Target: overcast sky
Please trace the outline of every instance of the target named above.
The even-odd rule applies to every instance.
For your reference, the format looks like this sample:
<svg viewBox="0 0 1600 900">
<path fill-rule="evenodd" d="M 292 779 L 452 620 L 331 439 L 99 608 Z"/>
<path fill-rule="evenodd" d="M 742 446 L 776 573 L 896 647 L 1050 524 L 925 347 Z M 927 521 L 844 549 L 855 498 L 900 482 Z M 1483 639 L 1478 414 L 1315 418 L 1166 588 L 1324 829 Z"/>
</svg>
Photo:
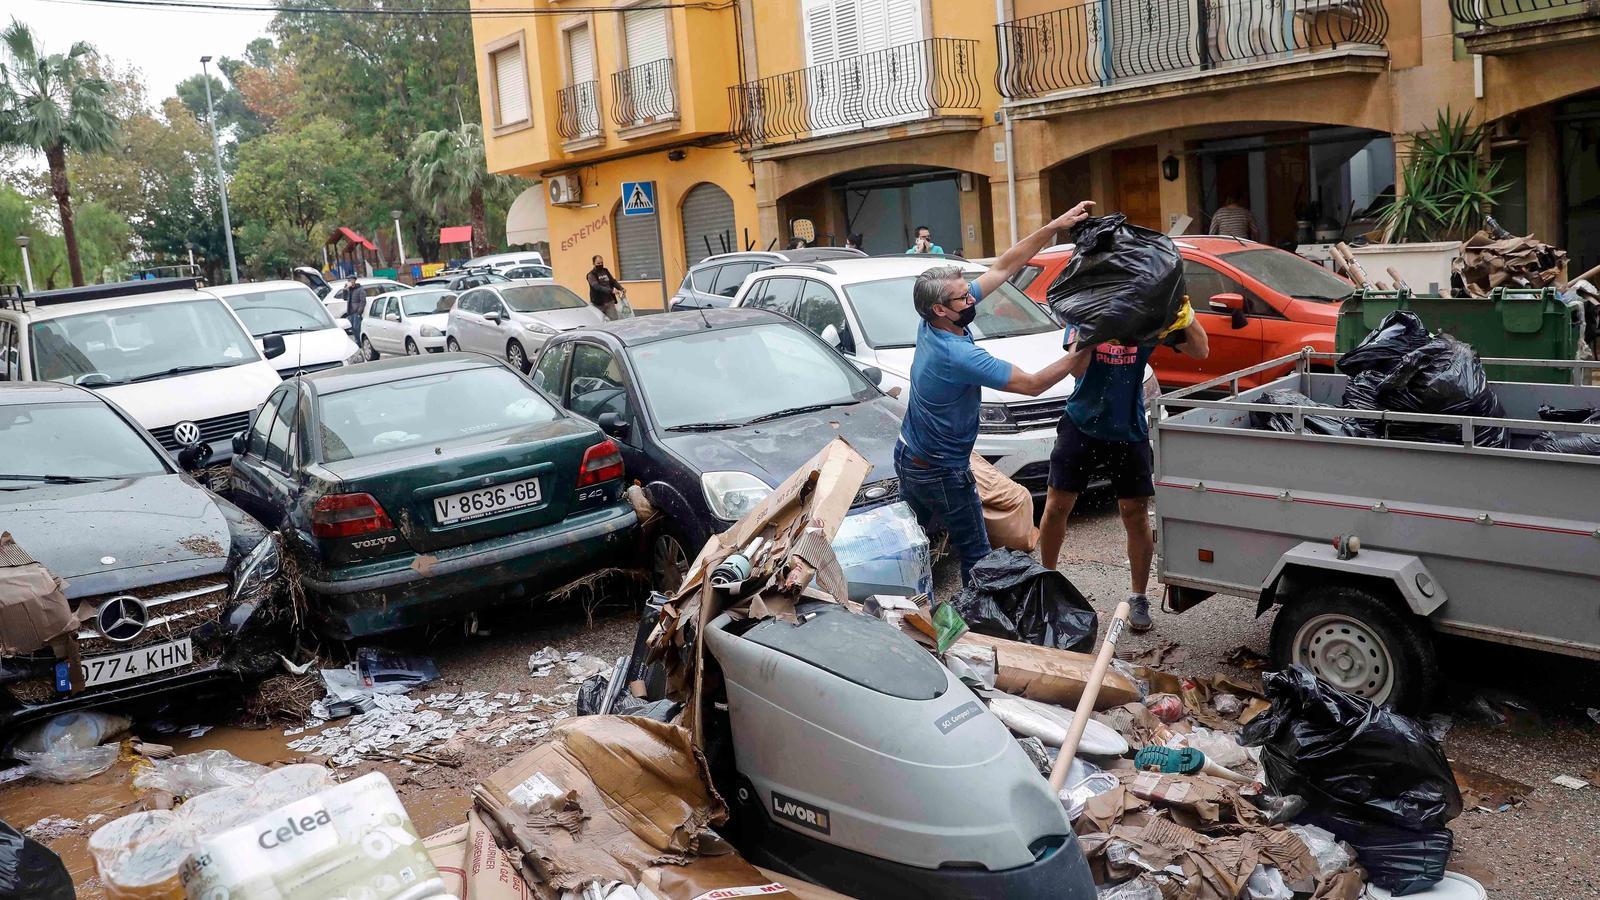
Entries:
<svg viewBox="0 0 1600 900">
<path fill-rule="evenodd" d="M 199 57 L 240 56 L 247 42 L 265 33 L 272 13 L 206 12 L 145 7 L 115 6 L 70 0 L 5 0 L 0 5 L 0 23 L 16 18 L 32 27 L 47 52 L 64 52 L 74 40 L 86 40 L 122 67 L 131 64 L 142 71 L 149 99 L 153 105 L 174 94 L 175 84 L 200 71 Z"/>
</svg>

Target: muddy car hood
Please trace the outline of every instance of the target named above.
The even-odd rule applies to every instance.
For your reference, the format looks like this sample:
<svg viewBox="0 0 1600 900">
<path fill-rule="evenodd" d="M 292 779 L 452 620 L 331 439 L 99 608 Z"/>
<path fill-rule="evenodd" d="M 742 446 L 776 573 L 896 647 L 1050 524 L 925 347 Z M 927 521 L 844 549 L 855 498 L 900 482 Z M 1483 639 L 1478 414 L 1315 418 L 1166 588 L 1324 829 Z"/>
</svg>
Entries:
<svg viewBox="0 0 1600 900">
<path fill-rule="evenodd" d="M 24 549 L 58 576 L 68 580 L 68 596 L 77 597 L 155 582 L 218 573 L 227 569 L 235 534 L 229 518 L 243 518 L 236 509 L 223 510 L 224 501 L 182 476 L 170 474 L 125 480 L 44 486 L 23 491 L 0 492 L 0 521 Z M 249 530 L 266 534 L 257 525 Z"/>
<path fill-rule="evenodd" d="M 663 434 L 663 444 L 702 474 L 713 471 L 745 471 L 775 487 L 836 437 L 842 437 L 874 466 L 865 480 L 869 483 L 894 476 L 893 449 L 899 433 L 904 407 L 899 400 L 883 397 L 847 407 L 841 407 L 723 431 Z"/>
</svg>

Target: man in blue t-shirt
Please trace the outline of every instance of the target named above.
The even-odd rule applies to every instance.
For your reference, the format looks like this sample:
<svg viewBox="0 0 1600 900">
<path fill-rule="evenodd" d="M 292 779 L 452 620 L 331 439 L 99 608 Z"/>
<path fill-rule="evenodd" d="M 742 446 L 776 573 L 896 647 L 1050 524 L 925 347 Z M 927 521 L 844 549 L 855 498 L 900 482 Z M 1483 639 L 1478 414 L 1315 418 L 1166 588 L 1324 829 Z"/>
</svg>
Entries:
<svg viewBox="0 0 1600 900">
<path fill-rule="evenodd" d="M 991 551 L 969 455 L 976 441 L 982 387 L 1036 396 L 1066 377 L 1075 359 L 1066 355 L 1037 373 L 1025 372 L 979 348 L 966 329 L 975 317 L 977 302 L 1009 279 L 1057 234 L 1087 218 L 1092 203 L 1085 201 L 1013 246 L 977 279 L 968 283 L 959 266 L 937 266 L 920 274 L 913 289 L 913 300 L 921 321 L 911 370 L 907 412 L 895 452 L 895 466 L 903 497 L 927 532 L 943 528 L 960 562 L 964 584 L 973 566 Z"/>
<path fill-rule="evenodd" d="M 1153 628 L 1146 591 L 1154 548 L 1148 517 L 1150 499 L 1153 495 L 1152 458 L 1143 392 L 1145 366 L 1158 343 L 1167 343 L 1193 359 L 1205 359 L 1209 352 L 1207 335 L 1186 301 L 1179 315 L 1159 341 L 1135 347 L 1106 342 L 1092 348 L 1076 348 L 1071 355 L 1076 386 L 1058 426 L 1058 433 L 1051 459 L 1047 498 L 1040 524 L 1040 550 L 1042 565 L 1055 569 L 1070 513 L 1080 494 L 1096 474 L 1106 474 L 1114 488 L 1126 537 L 1131 571 L 1129 627 L 1138 632 Z M 1076 327 L 1069 322 L 1064 343 L 1070 348 L 1076 343 Z"/>
</svg>

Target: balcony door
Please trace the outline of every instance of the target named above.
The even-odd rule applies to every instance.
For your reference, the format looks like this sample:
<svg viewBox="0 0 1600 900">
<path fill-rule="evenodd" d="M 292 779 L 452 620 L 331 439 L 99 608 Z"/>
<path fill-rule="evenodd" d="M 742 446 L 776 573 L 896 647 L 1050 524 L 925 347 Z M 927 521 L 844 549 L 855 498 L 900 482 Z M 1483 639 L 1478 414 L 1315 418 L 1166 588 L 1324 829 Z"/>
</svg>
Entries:
<svg viewBox="0 0 1600 900">
<path fill-rule="evenodd" d="M 921 0 L 803 0 L 807 68 L 801 86 L 806 92 L 811 135 L 829 134 L 927 117 L 933 107 L 934 55 L 925 43 L 924 12 Z"/>
<path fill-rule="evenodd" d="M 600 130 L 593 33 L 587 23 L 571 27 L 565 31 L 568 65 L 568 96 L 562 113 L 567 114 L 570 109 L 572 139 L 588 138 L 598 134 Z"/>
</svg>

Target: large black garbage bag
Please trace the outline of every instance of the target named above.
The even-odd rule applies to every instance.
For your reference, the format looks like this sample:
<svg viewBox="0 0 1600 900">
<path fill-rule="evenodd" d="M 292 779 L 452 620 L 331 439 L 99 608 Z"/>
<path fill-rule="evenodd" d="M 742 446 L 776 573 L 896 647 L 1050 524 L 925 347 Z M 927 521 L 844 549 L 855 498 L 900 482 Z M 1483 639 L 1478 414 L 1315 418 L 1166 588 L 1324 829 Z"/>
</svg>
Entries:
<svg viewBox="0 0 1600 900">
<path fill-rule="evenodd" d="M 1384 380 L 1384 374 L 1374 370 L 1368 370 L 1347 378 L 1341 400 L 1340 407 L 1348 409 L 1371 410 L 1379 410 L 1378 399 L 1378 391 Z M 1380 434 L 1385 423 L 1377 419 L 1352 418 L 1348 420 L 1352 434 L 1357 436 L 1374 437 Z"/>
<path fill-rule="evenodd" d="M 973 632 L 1066 650 L 1093 652 L 1099 620 L 1094 609 L 1062 572 L 1045 568 L 1026 553 L 1009 549 L 997 549 L 974 566 L 970 582 L 952 599 L 952 604 Z"/>
<path fill-rule="evenodd" d="M 1306 414 L 1302 417 L 1305 433 L 1327 435 L 1352 436 L 1359 433 L 1352 421 L 1330 416 Z M 1263 411 L 1251 411 L 1249 415 L 1252 429 L 1292 432 L 1294 427 L 1293 415 L 1289 413 L 1278 413 Z M 1289 390 L 1272 390 L 1262 394 L 1255 402 L 1267 404 L 1325 408 L 1332 408 L 1315 402 L 1300 392 Z"/>
<path fill-rule="evenodd" d="M 72 881 L 60 857 L 45 846 L 23 835 L 7 823 L 0 821 L 0 900 L 75 900 L 76 895 Z"/>
<path fill-rule="evenodd" d="M 1540 420 L 1568 423 L 1586 423 L 1597 415 L 1597 410 L 1589 407 L 1577 408 L 1556 408 L 1542 403 L 1538 409 L 1538 416 Z"/>
<path fill-rule="evenodd" d="M 609 714 L 613 715 L 649 718 L 669 723 L 681 708 L 682 704 L 668 699 L 650 701 L 636 697 L 624 687 L 614 701 Z M 610 686 L 608 673 L 600 673 L 590 677 L 581 684 L 577 693 L 576 708 L 577 716 L 598 715 Z"/>
<path fill-rule="evenodd" d="M 1384 380 L 1378 391 L 1378 405 L 1389 411 L 1503 418 L 1504 410 L 1492 389 L 1476 353 L 1471 347 L 1447 335 L 1442 334 L 1406 355 L 1395 369 Z M 1458 444 L 1461 440 L 1460 428 L 1451 424 L 1390 423 L 1387 435 L 1396 439 Z M 1476 442 L 1479 446 L 1504 447 L 1508 436 L 1504 428 L 1480 426 L 1476 430 Z"/>
<path fill-rule="evenodd" d="M 1408 311 L 1398 310 L 1389 315 L 1353 349 L 1343 355 L 1336 365 L 1340 371 L 1351 376 L 1370 371 L 1385 373 L 1393 371 L 1407 354 L 1427 343 L 1430 337 L 1426 327 L 1419 317 Z"/>
<path fill-rule="evenodd" d="M 1077 326 L 1079 343 L 1093 345 L 1114 340 L 1130 347 L 1154 342 L 1167 327 L 1176 321 L 1185 296 L 1182 260 L 1172 240 L 1158 232 L 1126 223 L 1124 214 L 1088 218 L 1072 229 L 1071 236 L 1077 250 L 1047 292 L 1048 305 L 1065 321 Z"/>
<path fill-rule="evenodd" d="M 1600 435 L 1571 432 L 1557 432 L 1551 431 L 1542 433 L 1530 444 L 1529 449 L 1537 451 L 1600 456 Z M 1539 413 L 1542 418 L 1550 421 L 1573 422 L 1600 426 L 1600 414 L 1590 410 L 1591 415 L 1583 419 L 1569 419 L 1546 416 L 1547 407 L 1541 407 Z"/>
<path fill-rule="evenodd" d="M 1390 891 L 1396 897 L 1424 892 L 1443 879 L 1453 847 L 1453 832 L 1447 828 L 1416 830 L 1379 825 L 1359 818 L 1310 810 L 1296 818 L 1296 823 L 1314 825 L 1333 833 L 1337 838 L 1352 845 L 1362 866 L 1367 870 L 1369 882 Z"/>
<path fill-rule="evenodd" d="M 1313 810 L 1352 817 L 1370 823 L 1420 830 L 1439 829 L 1461 812 L 1462 799 L 1440 744 L 1413 720 L 1319 682 L 1306 668 L 1295 666 L 1281 672 L 1267 673 L 1263 679 L 1264 691 L 1272 706 L 1245 726 L 1240 735 L 1242 745 L 1262 747 L 1262 764 L 1274 794 L 1302 794 Z"/>
</svg>

